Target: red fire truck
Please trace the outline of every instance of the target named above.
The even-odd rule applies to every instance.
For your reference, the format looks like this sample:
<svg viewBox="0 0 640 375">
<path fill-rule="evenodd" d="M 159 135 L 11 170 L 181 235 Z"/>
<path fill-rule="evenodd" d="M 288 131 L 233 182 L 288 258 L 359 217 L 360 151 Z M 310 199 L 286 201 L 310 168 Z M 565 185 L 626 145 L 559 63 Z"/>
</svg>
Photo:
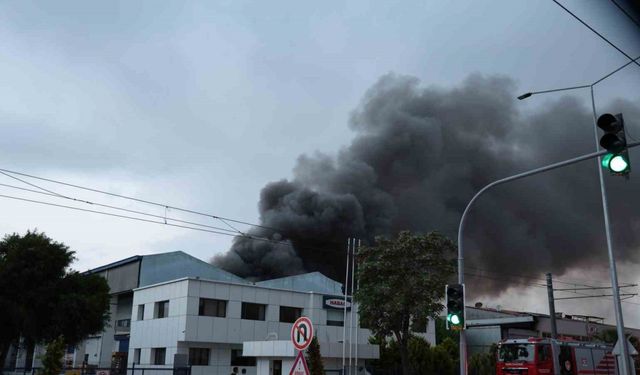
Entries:
<svg viewBox="0 0 640 375">
<path fill-rule="evenodd" d="M 497 375 L 536 375 L 540 374 L 551 375 L 618 375 L 616 359 L 612 352 L 612 347 L 604 344 L 586 343 L 581 342 L 534 338 L 527 339 L 511 339 L 502 341 L 498 345 L 496 369 Z"/>
</svg>

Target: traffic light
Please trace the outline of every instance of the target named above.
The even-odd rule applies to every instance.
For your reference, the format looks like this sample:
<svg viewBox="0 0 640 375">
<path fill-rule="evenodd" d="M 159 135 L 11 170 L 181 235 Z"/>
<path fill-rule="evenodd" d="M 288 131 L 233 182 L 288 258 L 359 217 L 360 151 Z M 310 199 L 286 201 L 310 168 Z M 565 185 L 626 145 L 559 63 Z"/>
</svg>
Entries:
<svg viewBox="0 0 640 375">
<path fill-rule="evenodd" d="M 446 323 L 446 328 L 449 330 L 462 330 L 466 328 L 465 321 L 465 307 L 464 288 L 464 284 L 452 284 L 450 285 L 446 285 L 445 291 L 447 312 Z"/>
<path fill-rule="evenodd" d="M 602 157 L 602 166 L 610 171 L 614 175 L 621 175 L 625 176 L 629 174 L 630 170 L 630 161 L 628 152 L 623 118 L 622 114 L 613 115 L 608 113 L 600 116 L 597 121 L 597 126 L 604 131 L 604 135 L 600 138 L 600 145 L 610 152 Z"/>
</svg>

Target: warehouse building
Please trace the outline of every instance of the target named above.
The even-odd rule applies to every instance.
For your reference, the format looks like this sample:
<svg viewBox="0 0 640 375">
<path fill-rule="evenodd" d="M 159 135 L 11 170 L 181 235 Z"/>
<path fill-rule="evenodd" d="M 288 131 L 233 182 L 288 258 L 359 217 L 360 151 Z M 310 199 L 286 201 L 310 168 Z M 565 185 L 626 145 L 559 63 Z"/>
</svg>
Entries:
<svg viewBox="0 0 640 375">
<path fill-rule="evenodd" d="M 502 340 L 535 337 L 551 337 L 551 320 L 548 314 L 513 311 L 500 308 L 491 308 L 483 307 L 480 303 L 475 306 L 466 308 L 468 353 L 488 352 L 492 345 Z M 558 337 L 579 341 L 595 341 L 603 332 L 616 329 L 615 325 L 604 324 L 604 318 L 590 316 L 556 313 L 556 320 Z M 640 330 L 626 327 L 626 333 L 640 338 Z"/>
</svg>

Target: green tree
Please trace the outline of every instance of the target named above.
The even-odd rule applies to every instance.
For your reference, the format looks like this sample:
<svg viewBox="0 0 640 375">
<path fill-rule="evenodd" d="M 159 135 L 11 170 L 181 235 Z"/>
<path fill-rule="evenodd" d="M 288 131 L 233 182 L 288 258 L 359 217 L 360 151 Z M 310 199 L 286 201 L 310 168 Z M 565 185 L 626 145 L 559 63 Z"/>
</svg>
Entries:
<svg viewBox="0 0 640 375">
<path fill-rule="evenodd" d="M 317 337 L 314 336 L 309 346 L 306 354 L 306 358 L 309 369 L 311 375 L 324 375 L 324 368 L 320 351 L 320 346 L 318 342 Z"/>
<path fill-rule="evenodd" d="M 416 336 L 411 336 L 408 341 L 408 354 L 411 371 L 415 374 L 424 374 L 455 375 L 457 371 L 457 351 L 452 349 L 445 343 L 433 347 L 427 341 L 420 337 Z M 380 345 L 380 358 L 372 363 L 374 368 L 374 373 L 395 374 L 399 374 L 401 369 L 398 365 L 400 362 L 400 349 L 396 340 L 387 338 L 383 339 L 378 338 L 370 341 L 374 344 Z"/>
<path fill-rule="evenodd" d="M 74 259 L 74 252 L 62 243 L 54 241 L 43 233 L 28 230 L 24 236 L 17 234 L 6 235 L 0 242 L 0 321 L 0 363 L 4 363 L 10 344 L 18 342 L 20 337 L 31 343 L 49 343 L 64 335 L 66 344 L 74 344 L 88 335 L 101 332 L 109 318 L 109 288 L 105 279 L 96 274 L 81 274 L 68 268 Z"/>
<path fill-rule="evenodd" d="M 422 320 L 427 317 L 435 319 L 443 308 L 442 301 L 445 284 L 455 269 L 452 257 L 456 248 L 454 243 L 443 235 L 433 232 L 426 235 L 413 235 L 407 231 L 403 231 L 394 239 L 377 238 L 375 246 L 361 248 L 358 258 L 359 268 L 358 277 L 360 285 L 355 297 L 359 304 L 360 317 L 362 324 L 371 328 L 374 334 L 380 337 L 394 337 L 398 344 L 403 373 L 407 375 L 412 373 L 409 361 L 408 345 L 414 323 Z"/>
<path fill-rule="evenodd" d="M 60 374 L 63 366 L 62 361 L 65 350 L 65 340 L 63 336 L 59 336 L 59 337 L 48 343 L 46 347 L 46 351 L 42 358 L 42 364 L 43 368 L 37 373 L 40 375 L 56 375 Z"/>
<path fill-rule="evenodd" d="M 476 353 L 470 357 L 468 367 L 468 373 L 471 375 L 491 375 L 495 374 L 495 356 L 491 353 Z"/>
</svg>

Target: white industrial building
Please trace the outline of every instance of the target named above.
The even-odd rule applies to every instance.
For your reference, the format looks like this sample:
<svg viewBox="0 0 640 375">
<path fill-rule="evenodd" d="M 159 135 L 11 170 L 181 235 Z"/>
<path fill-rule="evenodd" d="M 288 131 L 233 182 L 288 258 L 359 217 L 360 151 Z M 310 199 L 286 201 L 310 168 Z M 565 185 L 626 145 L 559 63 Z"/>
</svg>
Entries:
<svg viewBox="0 0 640 375">
<path fill-rule="evenodd" d="M 168 253 L 132 257 L 89 271 L 106 277 L 111 289 L 111 324 L 102 334 L 89 338 L 75 348 L 70 348 L 65 358 L 67 367 L 113 368 L 112 374 L 125 372 L 127 368 L 168 368 L 191 365 L 193 375 L 208 374 L 287 374 L 297 354 L 290 340 L 290 333 L 293 321 L 302 315 L 312 319 L 327 372 L 337 371 L 342 368 L 343 332 L 346 331 L 346 353 L 358 354 L 358 374 L 366 374 L 365 362 L 379 357 L 379 346 L 369 344 L 370 330 L 355 327 L 349 340 L 350 303 L 347 303 L 347 328 L 344 327 L 344 308 L 334 301 L 343 298 L 342 285 L 317 272 L 253 283 L 222 270 L 180 251 Z M 18 348 L 10 353 L 5 368 L 19 368 L 21 372 L 41 364 L 31 348 Z M 425 332 L 420 334 L 433 344 L 435 340 L 435 327 L 430 321 Z"/>
</svg>

